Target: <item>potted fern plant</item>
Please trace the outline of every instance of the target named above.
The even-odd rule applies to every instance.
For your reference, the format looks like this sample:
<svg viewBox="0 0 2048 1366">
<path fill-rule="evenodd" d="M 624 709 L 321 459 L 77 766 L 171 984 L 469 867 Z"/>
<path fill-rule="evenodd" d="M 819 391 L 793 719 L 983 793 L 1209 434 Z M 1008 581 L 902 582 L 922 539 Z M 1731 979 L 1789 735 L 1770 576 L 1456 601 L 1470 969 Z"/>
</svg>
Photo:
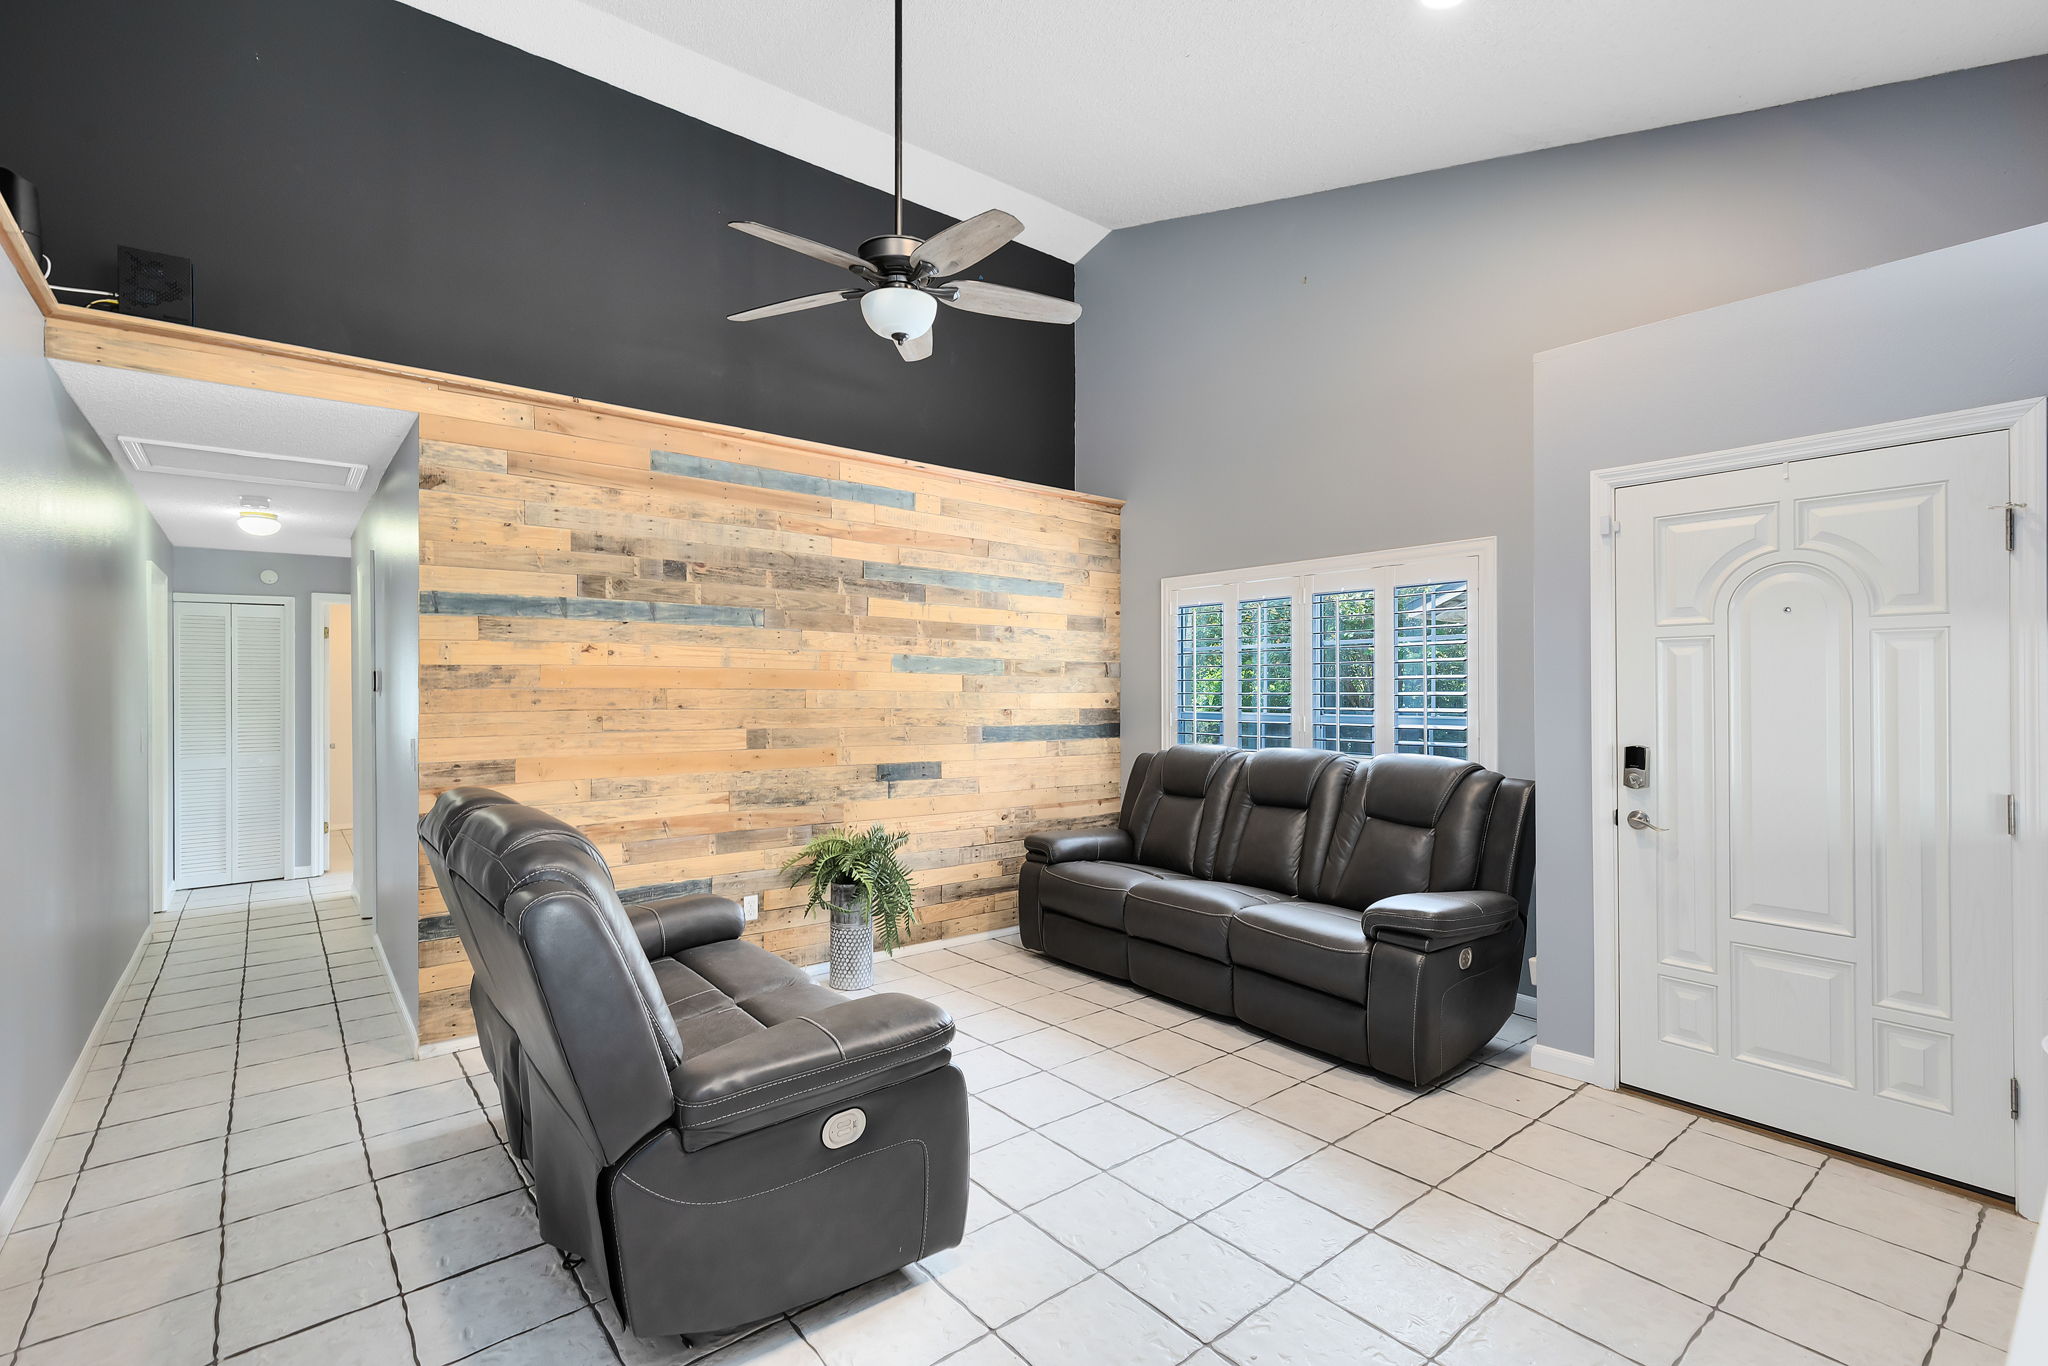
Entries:
<svg viewBox="0 0 2048 1366">
<path fill-rule="evenodd" d="M 864 832 L 838 830 L 815 837 L 782 867 L 792 887 L 808 886 L 807 913 L 829 906 L 831 916 L 829 985 L 837 991 L 865 990 L 873 985 L 873 954 L 877 943 L 893 955 L 908 927 L 915 923 L 915 889 L 897 853 L 909 837 L 876 825 Z"/>
</svg>

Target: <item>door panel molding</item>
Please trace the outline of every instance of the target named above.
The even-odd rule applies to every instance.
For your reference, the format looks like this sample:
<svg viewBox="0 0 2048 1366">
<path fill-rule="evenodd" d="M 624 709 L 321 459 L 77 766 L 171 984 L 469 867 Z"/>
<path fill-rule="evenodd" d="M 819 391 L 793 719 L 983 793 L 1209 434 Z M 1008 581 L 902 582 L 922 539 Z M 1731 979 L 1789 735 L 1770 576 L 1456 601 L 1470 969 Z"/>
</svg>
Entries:
<svg viewBox="0 0 2048 1366">
<path fill-rule="evenodd" d="M 1613 821 L 1631 795 L 1619 783 L 1617 537 L 1653 530 L 1616 524 L 1616 495 L 1624 488 L 1984 433 L 2005 435 L 2015 535 L 2010 559 L 2011 729 L 2016 830 L 2012 837 L 2013 1065 L 2023 1096 L 2015 1137 L 2017 1164 L 2013 1185 L 2020 1213 L 2039 1219 L 2048 1178 L 2048 922 L 2021 910 L 2048 902 L 2048 635 L 2048 399 L 2036 398 L 1591 472 L 1589 477 L 1591 770 L 1596 776 L 1587 795 L 1593 833 L 1594 987 L 1594 1052 L 1574 1074 L 1611 1089 L 1620 1081 L 1619 900 L 1620 830 Z M 1852 1050 L 1866 1049 L 1881 1093 L 1899 1102 L 1900 1111 L 1938 1118 L 1955 1068 L 1942 1031 L 1886 1021 L 1874 1037 L 1850 1042 Z M 1878 610 L 1926 612 L 1928 607 L 1893 605 L 1950 587 L 1938 577 L 1915 584 L 1869 583 Z M 1843 537 L 1885 534 L 1866 516 L 1816 530 Z M 1999 510 L 1986 509 L 1982 535 L 1995 535 Z M 1903 1000 L 1886 1007 L 1906 1014 L 1913 1008 Z M 1803 540 L 1810 529 L 1803 525 L 1787 532 Z M 1659 609 L 1680 603 L 1659 594 Z"/>
</svg>

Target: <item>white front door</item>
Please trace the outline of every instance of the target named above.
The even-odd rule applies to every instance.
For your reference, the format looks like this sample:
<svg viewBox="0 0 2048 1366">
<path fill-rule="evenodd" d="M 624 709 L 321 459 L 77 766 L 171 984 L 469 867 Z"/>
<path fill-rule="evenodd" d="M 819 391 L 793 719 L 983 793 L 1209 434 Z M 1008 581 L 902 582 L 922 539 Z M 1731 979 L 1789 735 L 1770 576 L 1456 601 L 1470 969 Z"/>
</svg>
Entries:
<svg viewBox="0 0 2048 1366">
<path fill-rule="evenodd" d="M 2007 436 L 1996 432 L 1624 488 L 1617 493 L 1617 753 L 1643 746 L 1643 786 L 1620 788 L 1621 1074 L 1624 1083 L 2001 1193 L 2014 1190 L 2010 720 Z"/>
</svg>

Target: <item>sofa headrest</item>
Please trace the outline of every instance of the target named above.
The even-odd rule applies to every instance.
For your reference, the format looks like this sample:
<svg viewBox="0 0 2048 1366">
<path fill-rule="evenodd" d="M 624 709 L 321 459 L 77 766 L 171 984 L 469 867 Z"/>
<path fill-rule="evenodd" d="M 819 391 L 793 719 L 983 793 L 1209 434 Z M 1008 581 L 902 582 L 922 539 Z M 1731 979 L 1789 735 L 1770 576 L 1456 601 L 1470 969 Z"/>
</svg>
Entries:
<svg viewBox="0 0 2048 1366">
<path fill-rule="evenodd" d="M 1313 750 L 1278 748 L 1255 751 L 1247 758 L 1244 776 L 1249 801 L 1260 806 L 1306 810 L 1311 804 L 1318 782 L 1330 765 L 1341 758 L 1336 752 Z"/>
<path fill-rule="evenodd" d="M 458 786 L 442 791 L 428 812 L 421 816 L 417 828 L 419 838 L 436 853 L 445 857 L 452 837 L 463 821 L 482 806 L 513 804 L 513 799 L 498 791 L 478 786 Z"/>
<path fill-rule="evenodd" d="M 580 831 L 534 808 L 501 800 L 471 802 L 460 813 L 460 822 L 449 821 L 443 857 L 451 874 L 471 886 L 487 903 L 501 911 L 513 892 L 534 882 L 549 880 L 575 885 L 596 903 L 618 905 L 608 868 L 599 852 Z"/>
<path fill-rule="evenodd" d="M 1238 751 L 1228 747 L 1212 745 L 1177 745 L 1160 752 L 1156 761 L 1160 790 L 1167 795 L 1198 798 L 1205 796 L 1211 783 L 1229 758 Z"/>
<path fill-rule="evenodd" d="M 1483 767 L 1476 763 L 1435 756 L 1397 754 L 1372 758 L 1365 774 L 1364 807 L 1366 816 L 1418 827 L 1435 827 L 1456 788 L 1470 775 Z"/>
</svg>

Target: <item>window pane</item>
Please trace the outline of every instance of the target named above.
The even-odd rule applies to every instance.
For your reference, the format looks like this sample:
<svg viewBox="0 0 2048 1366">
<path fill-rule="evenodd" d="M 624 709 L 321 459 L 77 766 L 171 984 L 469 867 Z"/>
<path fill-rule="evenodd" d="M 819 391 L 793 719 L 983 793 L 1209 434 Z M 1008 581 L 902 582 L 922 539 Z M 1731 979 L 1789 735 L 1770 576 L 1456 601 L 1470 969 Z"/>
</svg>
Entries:
<svg viewBox="0 0 2048 1366">
<path fill-rule="evenodd" d="M 1394 637 L 1396 653 L 1395 749 L 1398 753 L 1439 755 L 1463 759 L 1469 755 L 1468 629 L 1469 585 L 1463 580 L 1395 587 Z"/>
<path fill-rule="evenodd" d="M 1312 719 L 1314 747 L 1349 753 L 1372 754 L 1374 743 L 1374 595 L 1369 589 L 1318 594 L 1313 597 Z"/>
<path fill-rule="evenodd" d="M 1284 747 L 1291 744 L 1292 696 L 1292 598 L 1271 597 L 1242 601 L 1239 606 L 1238 691 L 1238 746 L 1244 748 Z"/>
<path fill-rule="evenodd" d="M 1224 630 L 1223 606 L 1219 603 L 1185 605 L 1178 608 L 1175 736 L 1178 743 L 1223 743 Z"/>
</svg>

